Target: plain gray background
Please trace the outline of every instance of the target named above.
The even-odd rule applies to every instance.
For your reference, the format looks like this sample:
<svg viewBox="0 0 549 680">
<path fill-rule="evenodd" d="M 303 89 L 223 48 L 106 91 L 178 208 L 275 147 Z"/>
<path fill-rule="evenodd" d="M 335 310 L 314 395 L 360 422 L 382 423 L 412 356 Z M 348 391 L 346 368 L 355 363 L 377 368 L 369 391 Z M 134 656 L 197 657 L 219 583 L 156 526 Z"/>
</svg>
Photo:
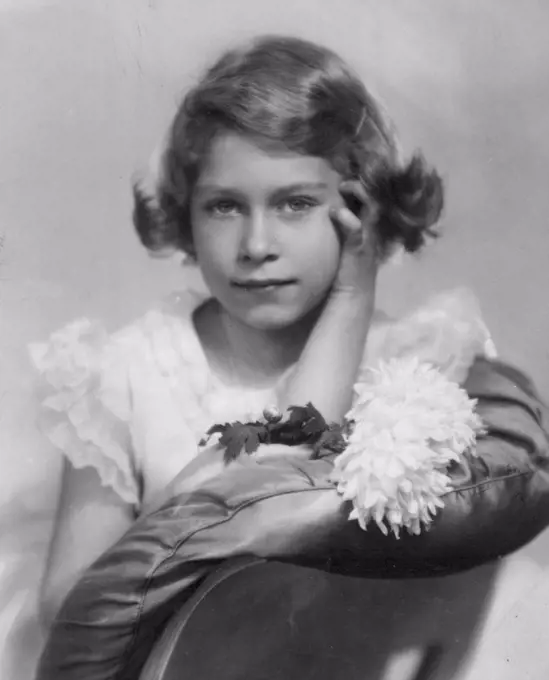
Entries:
<svg viewBox="0 0 549 680">
<path fill-rule="evenodd" d="M 129 181 L 133 171 L 143 166 L 162 135 L 182 91 L 223 47 L 244 37 L 263 32 L 291 32 L 323 42 L 349 59 L 386 103 L 400 130 L 405 150 L 420 146 L 447 178 L 448 198 L 444 238 L 420 259 L 387 269 L 382 275 L 381 302 L 390 312 L 402 312 L 440 288 L 466 284 L 476 291 L 501 354 L 529 370 L 544 393 L 549 396 L 548 306 L 549 210 L 549 5 L 541 0 L 298 0 L 287 3 L 251 0 L 0 0 L 0 233 L 4 234 L 0 279 L 0 678 L 27 680 L 39 640 L 31 624 L 36 586 L 49 531 L 59 460 L 45 448 L 33 424 L 31 401 L 34 385 L 25 350 L 26 342 L 40 339 L 77 315 L 100 316 L 113 328 L 140 314 L 154 299 L 184 284 L 184 273 L 173 263 L 151 262 L 138 245 L 131 230 Z M 505 564 L 471 670 L 462 680 L 546 678 L 549 673 L 549 538 L 544 536 Z M 37 558 L 23 556 L 33 550 Z"/>
</svg>

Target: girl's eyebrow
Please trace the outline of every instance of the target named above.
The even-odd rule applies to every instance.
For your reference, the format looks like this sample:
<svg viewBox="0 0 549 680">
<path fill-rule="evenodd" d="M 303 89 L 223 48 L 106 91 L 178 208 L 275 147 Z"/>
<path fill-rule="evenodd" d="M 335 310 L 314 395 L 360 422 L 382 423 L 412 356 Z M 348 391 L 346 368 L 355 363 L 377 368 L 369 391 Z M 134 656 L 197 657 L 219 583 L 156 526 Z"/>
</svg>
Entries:
<svg viewBox="0 0 549 680">
<path fill-rule="evenodd" d="M 302 182 L 300 183 L 296 183 L 281 187 L 276 189 L 275 194 L 285 194 L 294 193 L 302 191 L 307 191 L 324 190 L 328 188 L 328 184 L 324 182 Z"/>
<path fill-rule="evenodd" d="M 273 191 L 273 196 L 284 195 L 301 191 L 307 191 L 324 190 L 329 188 L 327 183 L 323 182 L 301 182 L 279 187 Z M 206 184 L 202 185 L 198 184 L 196 188 L 199 192 L 204 193 L 212 192 L 213 193 L 218 193 L 235 194 L 240 195 L 244 193 L 241 189 L 225 185 L 211 184 Z"/>
</svg>

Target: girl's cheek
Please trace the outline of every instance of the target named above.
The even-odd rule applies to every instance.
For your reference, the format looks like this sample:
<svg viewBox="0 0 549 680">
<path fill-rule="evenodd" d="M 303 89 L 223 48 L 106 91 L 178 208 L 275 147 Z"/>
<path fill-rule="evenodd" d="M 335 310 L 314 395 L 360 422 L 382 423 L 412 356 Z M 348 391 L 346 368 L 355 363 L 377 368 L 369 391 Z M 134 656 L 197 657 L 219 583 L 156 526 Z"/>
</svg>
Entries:
<svg viewBox="0 0 549 680">
<path fill-rule="evenodd" d="M 318 232 L 316 239 L 309 242 L 309 246 L 304 254 L 304 258 L 307 263 L 307 267 L 317 281 L 318 287 L 327 287 L 331 286 L 337 274 L 340 258 L 340 244 L 335 234 L 329 233 L 324 233 L 323 238 L 319 238 Z"/>
<path fill-rule="evenodd" d="M 233 239 L 227 238 L 226 234 L 216 236 L 212 235 L 202 236 L 196 245 L 198 266 L 202 269 L 203 273 L 212 276 L 220 275 L 224 276 L 227 272 L 231 272 L 234 267 L 234 262 L 238 255 L 238 248 Z"/>
</svg>

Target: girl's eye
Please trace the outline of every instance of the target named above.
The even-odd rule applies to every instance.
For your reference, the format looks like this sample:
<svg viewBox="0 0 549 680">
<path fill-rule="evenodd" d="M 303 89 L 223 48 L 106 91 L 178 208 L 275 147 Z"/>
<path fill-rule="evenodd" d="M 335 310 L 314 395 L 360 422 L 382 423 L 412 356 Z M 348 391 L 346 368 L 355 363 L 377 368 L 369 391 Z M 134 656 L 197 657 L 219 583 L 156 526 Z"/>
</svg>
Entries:
<svg viewBox="0 0 549 680">
<path fill-rule="evenodd" d="M 223 199 L 219 200 L 213 201 L 206 205 L 206 212 L 214 216 L 221 217 L 233 216 L 234 215 L 239 214 L 240 207 L 236 201 L 229 199 Z"/>
<path fill-rule="evenodd" d="M 289 212 L 291 214 L 301 214 L 309 211 L 319 205 L 318 200 L 308 197 L 293 197 L 285 200 L 282 204 L 282 208 L 285 212 Z"/>
</svg>

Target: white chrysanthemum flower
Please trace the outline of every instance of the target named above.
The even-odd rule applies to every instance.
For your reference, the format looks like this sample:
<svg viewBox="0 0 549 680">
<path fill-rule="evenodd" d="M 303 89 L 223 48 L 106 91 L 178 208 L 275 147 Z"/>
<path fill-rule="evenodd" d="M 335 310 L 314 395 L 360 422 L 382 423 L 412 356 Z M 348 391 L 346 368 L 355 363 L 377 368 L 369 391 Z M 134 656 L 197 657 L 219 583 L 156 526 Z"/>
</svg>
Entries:
<svg viewBox="0 0 549 680">
<path fill-rule="evenodd" d="M 452 461 L 458 461 L 465 450 L 474 453 L 476 436 L 482 428 L 481 420 L 475 412 L 476 404 L 458 384 L 450 381 L 437 369 L 416 359 L 395 359 L 372 370 L 372 380 L 362 388 L 353 408 L 347 416 L 352 426 L 345 452 L 336 458 L 333 479 L 344 499 L 353 503 L 350 519 L 356 519 L 364 530 L 373 520 L 385 535 L 391 531 L 398 537 L 402 528 L 419 535 L 422 525 L 428 525 L 439 508 L 445 506 L 442 497 L 451 487 L 447 470 Z"/>
</svg>

